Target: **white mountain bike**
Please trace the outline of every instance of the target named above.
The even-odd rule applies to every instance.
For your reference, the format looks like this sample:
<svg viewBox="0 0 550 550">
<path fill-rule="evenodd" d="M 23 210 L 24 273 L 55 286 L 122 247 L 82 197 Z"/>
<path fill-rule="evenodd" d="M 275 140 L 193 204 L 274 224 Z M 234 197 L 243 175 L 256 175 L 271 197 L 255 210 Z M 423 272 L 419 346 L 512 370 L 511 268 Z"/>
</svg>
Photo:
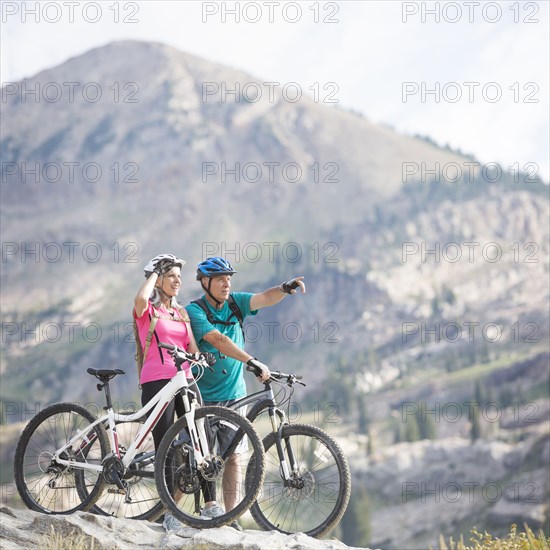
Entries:
<svg viewBox="0 0 550 550">
<path fill-rule="evenodd" d="M 81 510 L 89 510 L 102 497 L 102 509 L 109 503 L 109 498 L 124 502 L 124 510 L 119 515 L 126 517 L 152 516 L 162 513 L 164 504 L 180 521 L 197 528 L 213 528 L 231 523 L 250 508 L 258 496 L 263 484 L 265 472 L 265 457 L 262 442 L 250 422 L 235 412 L 223 407 L 200 407 L 195 394 L 189 387 L 182 365 L 186 361 L 200 369 L 210 368 L 203 356 L 188 353 L 174 346 L 160 343 L 161 347 L 171 351 L 178 372 L 145 407 L 132 414 L 118 414 L 113 411 L 109 383 L 112 378 L 125 372 L 119 369 L 88 369 L 88 373 L 99 379 L 98 390 L 104 390 L 107 404 L 106 414 L 97 419 L 88 409 L 77 403 L 60 403 L 49 406 L 33 417 L 22 433 L 15 453 L 14 470 L 17 489 L 24 503 L 32 510 L 52 514 L 66 514 Z M 206 520 L 200 516 L 207 491 L 210 498 L 227 490 L 224 481 L 224 466 L 229 458 L 238 460 L 238 467 L 247 472 L 246 484 L 238 487 L 235 507 L 218 517 Z M 185 413 L 166 433 L 156 453 L 145 447 L 150 433 L 167 406 L 178 393 L 182 395 Z M 220 424 L 232 426 L 234 435 L 221 451 L 213 435 Z M 123 445 L 118 434 L 130 423 L 135 427 Z M 234 455 L 237 446 L 247 450 Z M 153 472 L 156 472 L 154 489 L 152 485 Z"/>
</svg>

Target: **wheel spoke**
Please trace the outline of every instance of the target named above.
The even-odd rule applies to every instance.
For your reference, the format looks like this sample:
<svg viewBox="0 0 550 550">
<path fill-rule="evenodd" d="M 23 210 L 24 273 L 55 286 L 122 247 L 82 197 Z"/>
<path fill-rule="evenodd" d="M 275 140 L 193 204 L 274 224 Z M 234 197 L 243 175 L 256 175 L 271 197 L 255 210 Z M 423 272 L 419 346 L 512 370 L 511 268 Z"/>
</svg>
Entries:
<svg viewBox="0 0 550 550">
<path fill-rule="evenodd" d="M 290 480 L 283 481 L 276 443 L 277 434 L 271 434 L 265 438 L 267 469 L 263 493 L 251 510 L 253 517 L 263 529 L 275 529 L 288 533 L 301 531 L 312 536 L 319 536 L 325 534 L 335 527 L 343 514 L 348 503 L 350 490 L 350 476 L 347 462 L 337 443 L 324 432 L 316 427 L 297 424 L 284 427 L 281 440 L 287 463 L 295 469 L 290 472 Z M 295 459 L 291 465 L 290 455 Z"/>
<path fill-rule="evenodd" d="M 39 413 L 32 419 L 24 430 L 16 450 L 15 461 L 15 475 L 17 488 L 22 499 L 28 507 L 34 510 L 51 513 L 67 513 L 88 508 L 99 495 L 103 486 L 101 476 L 96 472 L 61 465 L 52 460 L 55 453 L 69 441 L 72 437 L 81 432 L 85 434 L 88 426 L 95 420 L 89 411 L 77 404 L 64 403 L 50 406 Z M 91 430 L 96 436 L 97 448 L 85 458 L 80 451 L 75 453 L 70 446 L 62 456 L 81 462 L 99 464 L 106 450 L 106 441 L 104 432 L 99 428 L 95 428 Z M 89 487 L 88 498 L 82 499 L 77 486 L 77 479 L 81 480 L 82 485 Z M 74 445 L 76 449 L 84 439 L 77 440 Z"/>
</svg>

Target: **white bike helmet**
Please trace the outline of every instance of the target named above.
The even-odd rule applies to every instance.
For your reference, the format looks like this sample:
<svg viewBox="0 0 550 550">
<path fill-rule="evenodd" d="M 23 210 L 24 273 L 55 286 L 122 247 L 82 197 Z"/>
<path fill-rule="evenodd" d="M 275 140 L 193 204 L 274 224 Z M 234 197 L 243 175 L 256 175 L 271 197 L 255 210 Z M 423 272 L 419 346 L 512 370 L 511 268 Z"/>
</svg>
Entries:
<svg viewBox="0 0 550 550">
<path fill-rule="evenodd" d="M 185 261 L 171 254 L 160 254 L 151 259 L 144 268 L 145 278 L 149 277 L 159 262 L 163 260 L 171 260 L 174 264 L 174 266 L 178 266 L 181 268 L 185 265 Z"/>
</svg>

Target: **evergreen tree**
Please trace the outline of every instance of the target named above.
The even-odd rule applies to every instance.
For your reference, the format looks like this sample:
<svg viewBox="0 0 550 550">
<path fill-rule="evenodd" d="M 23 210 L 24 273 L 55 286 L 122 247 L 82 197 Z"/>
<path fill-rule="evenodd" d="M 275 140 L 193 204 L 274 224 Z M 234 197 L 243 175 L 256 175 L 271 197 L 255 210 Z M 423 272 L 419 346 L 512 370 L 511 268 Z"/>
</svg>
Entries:
<svg viewBox="0 0 550 550">
<path fill-rule="evenodd" d="M 470 435 L 471 441 L 472 443 L 481 437 L 481 425 L 479 407 L 473 407 L 472 414 L 471 428 Z"/>
<path fill-rule="evenodd" d="M 367 427 L 366 436 L 367 434 L 367 456 L 372 456 L 372 455 L 374 448 L 374 444 L 372 434 L 370 427 Z"/>
<path fill-rule="evenodd" d="M 415 415 L 416 420 L 419 428 L 419 439 L 436 439 L 436 431 L 435 420 L 432 414 L 425 414 L 423 419 L 420 410 L 418 410 Z"/>
<path fill-rule="evenodd" d="M 432 313 L 432 317 L 439 317 L 440 313 L 441 313 L 440 302 L 438 295 L 436 294 L 433 298 L 431 304 Z"/>
<path fill-rule="evenodd" d="M 486 403 L 486 398 L 484 394 L 482 385 L 479 379 L 475 381 L 474 396 L 474 400 L 476 404 L 480 407 Z"/>
<path fill-rule="evenodd" d="M 511 391 L 508 385 L 506 385 L 500 392 L 498 397 L 499 403 L 502 408 L 506 408 L 512 405 L 513 401 L 513 396 Z"/>
<path fill-rule="evenodd" d="M 401 425 L 399 421 L 396 421 L 394 425 L 393 434 L 393 440 L 394 444 L 402 442 L 403 438 L 402 439 L 402 434 Z"/>
<path fill-rule="evenodd" d="M 412 416 L 408 416 L 405 421 L 405 429 L 404 440 L 408 442 L 418 441 L 420 438 L 420 427 L 419 429 L 418 419 L 416 415 Z"/>
<path fill-rule="evenodd" d="M 494 403 L 495 401 L 493 393 L 493 387 L 489 384 L 486 389 L 485 396 L 485 400 L 484 404 Z"/>
<path fill-rule="evenodd" d="M 357 398 L 357 403 L 359 416 L 358 423 L 358 429 L 359 433 L 366 434 L 368 430 L 370 424 L 370 420 L 367 409 L 366 400 L 364 394 L 360 393 Z"/>
<path fill-rule="evenodd" d="M 352 492 L 348 507 L 341 521 L 340 526 L 341 540 L 346 544 L 350 546 L 363 547 L 367 547 L 370 541 L 370 509 L 371 507 L 367 492 L 365 488 L 359 487 Z"/>
</svg>

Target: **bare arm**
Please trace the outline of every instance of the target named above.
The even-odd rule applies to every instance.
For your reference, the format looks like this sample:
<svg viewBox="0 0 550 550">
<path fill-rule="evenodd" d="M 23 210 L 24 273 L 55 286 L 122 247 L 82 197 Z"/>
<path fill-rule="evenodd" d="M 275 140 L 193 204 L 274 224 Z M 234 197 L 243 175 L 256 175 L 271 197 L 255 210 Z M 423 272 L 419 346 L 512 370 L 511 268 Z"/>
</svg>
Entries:
<svg viewBox="0 0 550 550">
<path fill-rule="evenodd" d="M 190 321 L 188 317 L 187 316 L 187 320 L 185 321 L 189 339 L 189 343 L 188 347 L 186 351 L 190 352 L 191 353 L 199 352 L 200 351 L 196 343 L 196 341 L 193 334 Z"/>
<path fill-rule="evenodd" d="M 252 356 L 240 348 L 229 338 L 214 329 L 201 337 L 224 355 L 245 363 L 250 360 Z"/>
<path fill-rule="evenodd" d="M 202 338 L 213 346 L 224 355 L 247 364 L 250 360 L 254 360 L 256 367 L 261 368 L 261 374 L 257 376 L 258 380 L 263 381 L 269 379 L 270 373 L 268 366 L 254 359 L 250 354 L 236 346 L 232 340 L 218 331 L 214 330 L 202 336 L 204 337 Z"/>
<path fill-rule="evenodd" d="M 273 287 L 252 296 L 250 302 L 250 309 L 255 310 L 274 305 L 280 302 L 287 294 L 281 290 L 281 285 L 276 287 Z M 293 280 L 296 280 L 302 293 L 305 293 L 305 286 L 302 280 L 305 277 L 298 277 Z M 298 291 L 295 289 L 290 292 L 294 294 Z"/>
<path fill-rule="evenodd" d="M 276 304 L 280 302 L 286 295 L 281 291 L 279 287 L 272 287 L 260 293 L 253 295 L 250 300 L 250 308 L 252 311 L 260 309 L 264 307 L 268 307 Z"/>
<path fill-rule="evenodd" d="M 153 291 L 156 282 L 158 278 L 157 274 L 153 272 L 145 281 L 140 288 L 134 299 L 134 307 L 137 317 L 140 318 L 144 313 L 148 306 L 148 301 Z"/>
</svg>

